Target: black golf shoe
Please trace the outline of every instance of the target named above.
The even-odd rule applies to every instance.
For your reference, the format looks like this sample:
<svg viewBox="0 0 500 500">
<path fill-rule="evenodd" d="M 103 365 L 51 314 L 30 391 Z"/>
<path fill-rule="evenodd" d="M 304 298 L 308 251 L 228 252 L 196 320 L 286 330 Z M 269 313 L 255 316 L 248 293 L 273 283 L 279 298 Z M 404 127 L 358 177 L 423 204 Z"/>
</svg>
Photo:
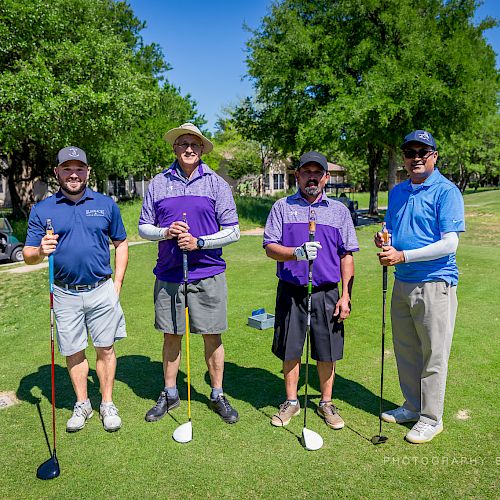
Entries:
<svg viewBox="0 0 500 500">
<path fill-rule="evenodd" d="M 162 391 L 155 405 L 147 412 L 145 416 L 145 420 L 149 422 L 153 422 L 160 419 L 167 413 L 180 406 L 180 399 L 178 393 L 175 398 L 169 398 L 166 392 Z"/>
<path fill-rule="evenodd" d="M 211 400 L 210 405 L 211 409 L 216 413 L 227 423 L 232 424 L 238 422 L 239 418 L 238 413 L 231 405 L 225 396 L 221 393 L 215 401 Z"/>
</svg>

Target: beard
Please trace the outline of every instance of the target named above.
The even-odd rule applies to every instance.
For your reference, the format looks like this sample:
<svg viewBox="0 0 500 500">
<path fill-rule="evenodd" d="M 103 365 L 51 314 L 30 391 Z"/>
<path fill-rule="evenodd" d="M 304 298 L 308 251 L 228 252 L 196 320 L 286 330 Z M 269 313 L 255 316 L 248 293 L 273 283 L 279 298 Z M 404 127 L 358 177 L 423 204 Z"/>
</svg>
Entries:
<svg viewBox="0 0 500 500">
<path fill-rule="evenodd" d="M 87 186 L 87 181 L 85 180 L 81 180 L 80 178 L 80 184 L 76 187 L 72 187 L 70 186 L 70 182 L 69 180 L 65 181 L 58 175 L 57 174 L 57 179 L 60 186 L 61 190 L 70 195 L 76 195 L 80 194 L 85 190 Z"/>
<path fill-rule="evenodd" d="M 312 181 L 311 179 L 306 185 L 303 190 L 306 195 L 309 196 L 316 196 L 320 194 L 321 190 L 317 181 Z"/>
</svg>

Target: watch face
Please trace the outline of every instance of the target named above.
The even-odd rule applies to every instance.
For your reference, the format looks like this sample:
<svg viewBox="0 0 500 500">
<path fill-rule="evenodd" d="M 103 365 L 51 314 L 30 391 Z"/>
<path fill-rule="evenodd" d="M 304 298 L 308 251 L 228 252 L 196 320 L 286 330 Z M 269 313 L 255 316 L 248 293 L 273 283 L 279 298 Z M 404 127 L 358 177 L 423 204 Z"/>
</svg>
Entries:
<svg viewBox="0 0 500 500">
<path fill-rule="evenodd" d="M 198 238 L 197 243 L 198 248 L 200 249 L 204 247 L 204 243 L 205 243 L 203 239 L 202 238 Z"/>
</svg>

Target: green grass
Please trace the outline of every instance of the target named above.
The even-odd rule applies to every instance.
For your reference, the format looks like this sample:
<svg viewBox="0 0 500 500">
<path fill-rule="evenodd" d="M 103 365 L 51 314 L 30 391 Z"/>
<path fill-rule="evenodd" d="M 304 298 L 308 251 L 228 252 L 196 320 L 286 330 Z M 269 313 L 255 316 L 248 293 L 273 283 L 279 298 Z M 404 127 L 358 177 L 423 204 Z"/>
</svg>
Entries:
<svg viewBox="0 0 500 500">
<path fill-rule="evenodd" d="M 492 498 L 498 497 L 498 393 L 500 315 L 498 310 L 500 253 L 497 240 L 483 234 L 500 225 L 500 192 L 492 192 L 466 196 L 468 232 L 461 239 L 458 255 L 460 269 L 459 308 L 450 362 L 443 433 L 429 445 L 410 445 L 403 440 L 405 426 L 383 424 L 389 442 L 375 448 L 368 440 L 379 430 L 377 416 L 380 366 L 381 272 L 372 243 L 373 226 L 357 230 L 361 251 L 357 254 L 352 316 L 346 323 L 345 358 L 338 363 L 334 397 L 348 426 L 340 431 L 329 430 L 313 411 L 319 401 L 318 380 L 313 369 L 308 427 L 323 435 L 325 446 L 317 452 L 306 452 L 299 444 L 303 418 L 294 419 L 286 429 L 273 428 L 268 420 L 284 397 L 280 362 L 270 353 L 272 330 L 258 331 L 245 326 L 247 315 L 258 306 L 273 311 L 276 281 L 274 263 L 264 257 L 260 237 L 246 236 L 223 251 L 228 264 L 229 310 L 229 331 L 224 337 L 226 353 L 225 391 L 242 416 L 239 424 L 228 426 L 207 408 L 209 390 L 200 337 L 192 337 L 193 442 L 181 446 L 170 438 L 174 429 L 186 420 L 185 364 L 178 375 L 182 407 L 156 424 L 145 423 L 144 414 L 153 404 L 162 385 L 161 336 L 154 329 L 152 295 L 156 244 L 147 244 L 130 247 L 130 263 L 122 294 L 129 338 L 117 343 L 118 369 L 114 397 L 123 419 L 123 429 L 109 435 L 95 416 L 81 432 L 67 435 L 64 430 L 74 399 L 63 357 L 56 353 L 58 455 L 61 466 L 61 477 L 45 483 L 34 478 L 37 466 L 49 457 L 36 407 L 38 400 L 50 433 L 50 362 L 47 270 L 15 275 L 0 271 L 0 390 L 16 391 L 21 404 L 0 411 L 0 498 L 138 498 L 279 498 L 289 494 L 294 497 L 387 498 L 455 498 L 459 497 Z M 388 325 L 384 408 L 392 408 L 402 403 Z M 89 390 L 95 409 L 99 403 L 94 353 L 89 349 L 90 366 Z M 469 419 L 456 418 L 460 411 L 467 411 Z"/>
</svg>

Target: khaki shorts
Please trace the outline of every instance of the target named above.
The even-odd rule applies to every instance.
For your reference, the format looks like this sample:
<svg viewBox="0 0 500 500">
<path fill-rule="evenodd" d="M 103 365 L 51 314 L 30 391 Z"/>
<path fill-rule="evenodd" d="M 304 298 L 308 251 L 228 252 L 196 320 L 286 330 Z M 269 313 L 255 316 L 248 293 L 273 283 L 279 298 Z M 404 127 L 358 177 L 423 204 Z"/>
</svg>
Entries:
<svg viewBox="0 0 500 500">
<path fill-rule="evenodd" d="M 190 332 L 200 334 L 217 334 L 227 330 L 227 289 L 225 272 L 214 276 L 189 283 L 187 287 Z M 184 284 L 161 281 L 157 279 L 155 283 L 154 293 L 155 311 L 155 328 L 165 333 L 183 335 L 185 331 L 185 313 Z"/>
<path fill-rule="evenodd" d="M 88 345 L 88 334 L 90 334 L 94 347 L 109 347 L 117 340 L 126 337 L 126 331 L 124 315 L 111 278 L 103 284 L 94 289 L 87 291 L 78 291 L 68 290 L 54 285 L 54 311 L 57 329 L 57 340 L 60 352 L 63 356 L 68 356 L 86 349 Z"/>
</svg>

